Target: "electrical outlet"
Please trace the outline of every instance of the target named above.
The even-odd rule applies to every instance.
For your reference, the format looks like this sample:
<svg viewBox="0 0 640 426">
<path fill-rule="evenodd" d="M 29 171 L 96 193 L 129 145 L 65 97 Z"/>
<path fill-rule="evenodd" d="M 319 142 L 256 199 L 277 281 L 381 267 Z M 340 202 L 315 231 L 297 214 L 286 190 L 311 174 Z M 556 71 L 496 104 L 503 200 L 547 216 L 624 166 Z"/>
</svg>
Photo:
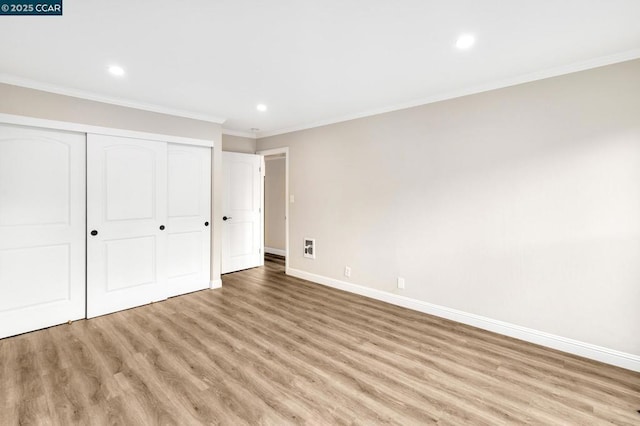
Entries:
<svg viewBox="0 0 640 426">
<path fill-rule="evenodd" d="M 405 279 L 401 277 L 398 277 L 397 282 L 397 288 L 400 289 L 405 289 Z"/>
<path fill-rule="evenodd" d="M 315 239 L 309 238 L 304 238 L 303 242 L 304 252 L 303 256 L 306 258 L 314 259 L 316 258 L 315 243 Z"/>
<path fill-rule="evenodd" d="M 346 277 L 350 277 L 351 275 L 351 268 L 349 266 L 345 266 L 344 273 L 344 274 Z"/>
</svg>

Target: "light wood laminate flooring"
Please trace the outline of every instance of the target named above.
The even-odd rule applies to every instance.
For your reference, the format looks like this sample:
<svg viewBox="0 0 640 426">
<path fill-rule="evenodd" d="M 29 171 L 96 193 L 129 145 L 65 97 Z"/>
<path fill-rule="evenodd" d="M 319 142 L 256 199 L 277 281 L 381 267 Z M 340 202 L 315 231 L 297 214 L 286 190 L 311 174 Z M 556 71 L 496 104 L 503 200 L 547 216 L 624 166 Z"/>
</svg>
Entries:
<svg viewBox="0 0 640 426">
<path fill-rule="evenodd" d="M 89 425 L 308 424 L 312 425 L 381 424 L 412 425 L 430 424 L 463 425 L 537 424 L 544 425 L 640 425 L 640 374 L 572 356 L 467 326 L 285 276 L 282 260 L 268 255 L 266 266 L 223 276 L 223 289 L 201 291 L 126 311 L 0 340 L 0 425 Z"/>
</svg>

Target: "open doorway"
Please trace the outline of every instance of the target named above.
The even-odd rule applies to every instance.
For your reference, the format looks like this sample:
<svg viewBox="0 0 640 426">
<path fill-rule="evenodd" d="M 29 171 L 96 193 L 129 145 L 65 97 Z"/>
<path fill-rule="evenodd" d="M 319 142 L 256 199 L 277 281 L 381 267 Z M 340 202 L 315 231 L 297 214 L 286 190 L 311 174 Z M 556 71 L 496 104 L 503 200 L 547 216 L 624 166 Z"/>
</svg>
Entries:
<svg viewBox="0 0 640 426">
<path fill-rule="evenodd" d="M 288 183 L 288 148 L 277 148 L 256 153 L 264 156 L 265 171 L 264 176 L 264 244 L 265 257 L 272 257 L 285 263 L 285 269 L 288 265 L 288 202 L 289 198 Z"/>
</svg>

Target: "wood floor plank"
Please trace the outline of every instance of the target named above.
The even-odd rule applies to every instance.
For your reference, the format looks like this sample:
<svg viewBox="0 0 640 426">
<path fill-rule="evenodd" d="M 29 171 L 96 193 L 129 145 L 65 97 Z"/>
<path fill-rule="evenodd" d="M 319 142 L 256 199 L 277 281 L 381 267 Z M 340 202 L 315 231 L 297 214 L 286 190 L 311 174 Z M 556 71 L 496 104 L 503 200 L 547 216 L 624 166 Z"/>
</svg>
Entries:
<svg viewBox="0 0 640 426">
<path fill-rule="evenodd" d="M 640 421 L 640 374 L 427 315 L 284 275 L 284 259 L 267 255 L 265 266 L 223 276 L 223 288 L 202 291 L 126 311 L 0 340 L 0 426 L 29 424 L 46 425 L 190 425 L 205 424 L 228 425 L 311 425 L 436 424 L 440 425 L 585 424 L 639 425 Z"/>
<path fill-rule="evenodd" d="M 222 316 L 211 316 L 201 309 L 200 314 L 205 324 L 213 324 L 220 330 L 217 334 L 219 339 L 225 336 L 236 336 L 236 339 L 243 340 L 245 335 L 249 337 L 244 342 L 250 342 L 259 351 L 262 347 L 277 364 L 266 365 L 261 373 L 272 379 L 268 373 L 279 365 L 292 366 L 291 372 L 296 376 L 293 382 L 289 384 L 290 391 L 286 394 L 293 392 L 298 399 L 317 404 L 308 409 L 313 412 L 320 410 L 320 418 L 328 408 L 332 412 L 341 411 L 345 403 L 357 414 L 359 419 L 380 423 L 394 423 L 389 416 L 385 417 L 385 409 L 375 410 L 367 409 L 365 401 L 357 395 L 341 392 L 331 392 L 339 385 L 325 370 L 314 364 L 298 360 L 301 353 L 291 342 L 280 341 L 278 345 L 273 345 L 273 335 L 262 335 L 260 330 L 252 329 L 246 325 L 240 326 L 234 321 L 226 321 Z M 247 358 L 251 353 L 245 345 L 239 352 L 243 359 Z M 311 388 L 319 387 L 324 392 L 306 392 Z M 318 405 L 317 402 L 322 399 L 329 401 L 324 405 Z M 279 348 L 283 348 L 284 356 L 278 356 Z M 267 342 L 265 346 L 260 346 L 260 341 Z M 214 345 L 220 342 L 213 342 Z"/>
<path fill-rule="evenodd" d="M 440 401 L 436 399 L 429 400 L 428 394 L 426 395 L 416 395 L 415 388 L 416 383 L 412 383 L 412 376 L 406 376 L 407 385 L 413 390 L 413 394 L 418 398 L 427 398 L 420 401 L 422 406 L 428 406 L 430 403 L 430 408 L 432 412 L 437 412 L 440 406 L 451 406 L 451 397 L 446 395 L 443 397 L 449 401 Z M 494 424 L 500 420 L 512 419 L 511 414 L 496 410 L 498 411 L 492 414 L 499 416 L 488 419 L 488 424 Z M 355 361 L 355 363 L 347 361 L 346 363 L 350 365 L 365 365 L 375 363 L 375 360 L 369 357 Z M 340 335 L 337 331 L 335 323 L 331 328 L 331 339 L 334 343 L 338 343 Z M 377 373 L 379 371 L 384 371 L 385 369 L 389 369 L 388 364 L 382 363 L 376 366 L 376 369 L 367 369 L 366 371 Z M 461 415 L 464 407 L 464 400 L 458 400 L 456 406 L 456 415 Z M 323 330 L 319 329 L 309 329 L 310 333 L 308 333 L 309 338 L 323 334 Z M 429 389 L 431 394 L 436 393 L 440 390 L 442 390 L 440 386 L 434 386 L 433 380 L 434 378 L 432 375 L 431 380 L 431 385 Z M 273 324 L 268 328 L 270 334 L 274 334 L 275 330 L 282 325 L 280 324 Z M 480 412 L 485 415 L 488 415 L 491 410 L 491 407 L 485 405 Z M 293 324 L 290 324 L 282 330 L 279 330 L 286 334 Z M 482 419 L 476 418 L 474 420 L 474 424 L 485 423 Z M 251 301 L 251 306 L 258 306 L 261 304 L 257 301 Z M 445 381 L 451 381 L 451 375 L 445 376 Z M 391 373 L 395 375 L 402 373 L 400 371 L 396 370 Z M 235 310 L 240 311 L 243 309 L 239 306 L 235 306 Z M 299 328 L 304 328 L 305 326 L 301 324 L 297 324 Z M 340 350 L 338 346 L 336 353 L 340 355 Z M 245 299 L 249 297 L 245 291 L 244 296 Z M 459 366 L 454 366 L 456 370 L 460 370 Z M 471 412 L 477 412 L 477 411 L 471 408 Z M 377 377 L 378 380 L 383 379 L 383 377 Z M 388 382 L 389 378 L 381 382 Z M 261 318 L 266 318 L 265 315 L 261 315 Z M 449 414 L 449 418 L 455 414 Z M 310 344 L 307 340 L 306 344 Z M 525 390 L 525 398 L 527 393 Z M 357 353 L 357 351 L 353 351 L 352 352 Z M 503 396 L 510 396 L 507 394 Z"/>
<path fill-rule="evenodd" d="M 17 354 L 16 346 L 18 341 L 17 339 L 4 339 L 0 340 L 0 390 L 0 412 L 4 413 L 8 416 L 15 416 L 14 410 L 18 402 L 17 392 L 19 388 L 17 382 L 18 378 L 15 369 L 17 364 L 16 360 Z"/>
<path fill-rule="evenodd" d="M 174 364 L 178 369 L 179 374 L 173 376 L 165 375 L 168 381 L 175 380 L 173 387 L 184 393 L 188 387 L 199 391 L 186 396 L 187 400 L 185 406 L 200 407 L 197 414 L 217 423 L 234 424 L 239 421 L 252 422 L 257 423 L 263 415 L 260 409 L 256 407 L 250 407 L 244 410 L 239 409 L 242 400 L 248 398 L 248 384 L 247 377 L 241 371 L 236 369 L 230 373 L 226 372 L 232 370 L 224 359 L 229 357 L 229 353 L 219 352 L 211 352 L 209 348 L 219 350 L 219 342 L 215 342 L 213 346 L 202 346 L 202 335 L 197 338 L 193 336 L 190 329 L 181 327 L 177 324 L 174 314 L 169 318 L 164 316 L 163 312 L 158 312 L 149 320 L 152 333 L 164 349 L 174 348 L 173 357 Z M 223 389 L 226 393 L 225 404 L 218 404 L 212 410 L 208 410 L 209 401 L 198 396 L 209 389 L 213 389 L 217 392 Z M 165 372 L 169 370 L 164 360 L 167 350 L 160 353 L 154 350 L 147 355 Z M 158 328 L 153 328 L 153 321 L 157 321 Z M 201 412 L 202 408 L 210 412 Z M 130 315 L 137 315 L 133 311 Z M 202 368 L 203 364 L 209 368 Z"/>
<path fill-rule="evenodd" d="M 287 319 L 283 316 L 278 317 L 279 321 L 268 323 L 269 316 L 266 312 L 261 314 L 261 323 L 255 323 L 255 327 L 251 332 L 251 336 L 260 333 L 260 328 L 268 331 L 268 337 L 284 340 L 288 339 L 294 345 L 301 343 L 304 347 L 296 350 L 300 353 L 306 353 L 313 360 L 309 363 L 324 365 L 324 370 L 330 371 L 337 375 L 339 380 L 345 376 L 344 371 L 345 365 L 357 374 L 352 380 L 358 380 L 357 388 L 369 390 L 366 395 L 375 398 L 385 398 L 394 399 L 394 395 L 382 395 L 369 385 L 371 375 L 380 377 L 380 371 L 366 368 L 367 363 L 355 364 L 340 357 L 341 347 L 334 345 L 333 352 L 327 352 L 321 344 L 317 344 L 310 334 L 304 335 L 290 330 L 303 327 L 302 324 L 287 323 Z M 442 415 L 442 409 L 437 402 L 430 405 L 433 413 L 440 412 Z M 425 407 L 429 404 L 429 400 L 425 395 L 419 396 L 413 395 L 418 398 L 425 398 L 420 401 L 420 405 Z M 242 307 L 238 304 L 234 309 L 238 312 L 242 312 Z M 311 334 L 322 334 L 320 330 L 313 330 Z M 426 413 L 416 414 L 423 420 Z M 401 405 L 407 415 L 405 405 L 396 403 L 396 405 Z M 358 338 L 354 344 L 362 345 Z M 396 395 L 395 400 L 403 399 Z M 254 301 L 255 306 L 259 305 L 258 301 Z M 353 345 L 346 344 L 345 349 Z M 457 413 L 462 412 L 458 406 Z M 250 296 L 244 294 L 245 298 Z"/>
<path fill-rule="evenodd" d="M 338 330 L 340 326 L 337 322 L 336 324 L 331 324 L 331 339 L 335 342 L 340 340 L 340 334 Z M 322 335 L 323 331 L 321 328 L 317 329 L 312 328 L 308 330 L 311 331 L 311 335 Z M 369 363 L 375 363 L 375 360 L 371 359 L 371 354 L 367 354 Z M 528 390 L 525 388 L 520 392 L 525 394 L 524 396 L 526 399 Z M 251 304 L 253 306 L 258 306 L 260 302 L 252 301 Z M 460 367 L 454 365 L 452 371 L 460 370 Z M 451 372 L 446 378 L 447 382 L 451 380 Z M 383 363 L 378 366 L 378 368 L 384 368 L 385 364 Z M 470 377 L 468 376 L 463 378 L 467 383 Z M 508 413 L 501 413 L 501 416 L 508 416 Z M 372 340 L 376 338 L 375 335 L 371 335 Z M 399 374 L 401 372 L 397 370 L 393 373 Z M 510 395 L 506 394 L 502 397 L 507 397 Z M 412 382 L 409 378 L 407 382 Z M 300 325 L 300 327 L 305 327 L 304 325 Z M 434 386 L 431 386 L 433 392 Z M 486 407 L 484 411 L 488 411 Z M 329 337 L 326 334 L 325 337 Z M 246 299 L 246 293 L 245 296 Z"/>
</svg>

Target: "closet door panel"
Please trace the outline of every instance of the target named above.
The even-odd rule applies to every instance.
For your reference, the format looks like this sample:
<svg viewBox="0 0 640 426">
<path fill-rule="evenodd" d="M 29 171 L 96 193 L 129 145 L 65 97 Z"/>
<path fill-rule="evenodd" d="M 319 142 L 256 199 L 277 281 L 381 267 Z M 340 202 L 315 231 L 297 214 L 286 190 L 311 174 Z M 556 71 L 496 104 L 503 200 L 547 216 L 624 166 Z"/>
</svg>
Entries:
<svg viewBox="0 0 640 426">
<path fill-rule="evenodd" d="M 112 224 L 119 221 L 131 222 L 136 220 L 157 219 L 160 212 L 156 209 L 157 187 L 158 182 L 157 175 L 158 158 L 162 155 L 157 152 L 154 146 L 141 146 L 122 145 L 110 147 L 103 152 L 104 158 L 104 218 L 107 222 Z"/>
<path fill-rule="evenodd" d="M 166 298 L 167 200 L 167 143 L 101 135 L 88 135 L 87 158 L 88 162 L 87 181 L 88 282 L 87 289 L 87 308 L 88 318 L 145 304 Z"/>
<path fill-rule="evenodd" d="M 169 144 L 168 149 L 168 256 L 168 295 L 173 296 L 208 288 L 210 279 L 211 189 L 211 149 L 202 147 Z"/>
<path fill-rule="evenodd" d="M 83 318 L 85 313 L 85 136 L 81 134 L 0 124 L 0 338 Z"/>
</svg>

